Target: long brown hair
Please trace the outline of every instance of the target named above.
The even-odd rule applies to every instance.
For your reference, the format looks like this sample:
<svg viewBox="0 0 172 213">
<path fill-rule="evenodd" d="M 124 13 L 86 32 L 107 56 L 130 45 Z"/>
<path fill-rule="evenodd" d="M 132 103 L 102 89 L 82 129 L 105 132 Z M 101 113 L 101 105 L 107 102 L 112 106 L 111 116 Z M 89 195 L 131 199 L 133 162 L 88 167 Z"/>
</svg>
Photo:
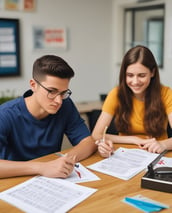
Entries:
<svg viewBox="0 0 172 213">
<path fill-rule="evenodd" d="M 164 123 L 166 118 L 165 109 L 161 97 L 161 86 L 158 67 L 154 57 L 151 51 L 146 47 L 139 45 L 138 46 L 131 48 L 125 55 L 123 59 L 120 71 L 119 80 L 119 84 L 118 97 L 119 103 L 115 115 L 115 124 L 119 132 L 122 132 L 126 134 L 131 134 L 131 125 L 130 120 L 133 107 L 132 99 L 133 95 L 132 91 L 129 88 L 126 83 L 126 71 L 128 66 L 135 63 L 139 62 L 140 63 L 149 69 L 151 73 L 154 72 L 154 76 L 152 77 L 149 85 L 146 90 L 145 97 L 145 107 L 144 122 L 143 120 L 145 130 L 147 135 L 154 137 L 160 137 L 165 130 Z"/>
</svg>

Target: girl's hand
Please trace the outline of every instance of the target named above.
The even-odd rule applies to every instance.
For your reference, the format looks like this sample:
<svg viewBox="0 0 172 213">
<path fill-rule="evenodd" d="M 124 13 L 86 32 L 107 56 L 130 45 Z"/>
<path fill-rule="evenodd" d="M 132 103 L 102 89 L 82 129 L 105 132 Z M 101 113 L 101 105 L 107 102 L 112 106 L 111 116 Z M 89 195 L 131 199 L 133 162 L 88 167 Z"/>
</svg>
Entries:
<svg viewBox="0 0 172 213">
<path fill-rule="evenodd" d="M 112 141 L 108 140 L 104 142 L 105 141 L 99 140 L 95 142 L 98 146 L 98 151 L 102 157 L 106 158 L 113 154 L 114 150 Z"/>
<path fill-rule="evenodd" d="M 143 148 L 145 144 L 151 143 L 155 141 L 157 139 L 153 138 L 148 138 L 150 137 L 143 138 L 136 136 L 133 138 L 133 143 L 139 146 L 139 148 Z"/>
<path fill-rule="evenodd" d="M 160 153 L 164 151 L 165 149 L 166 151 L 166 147 L 164 143 L 163 142 L 159 142 L 155 139 L 150 142 L 148 142 L 141 146 L 141 148 L 150 152 L 155 153 Z"/>
</svg>

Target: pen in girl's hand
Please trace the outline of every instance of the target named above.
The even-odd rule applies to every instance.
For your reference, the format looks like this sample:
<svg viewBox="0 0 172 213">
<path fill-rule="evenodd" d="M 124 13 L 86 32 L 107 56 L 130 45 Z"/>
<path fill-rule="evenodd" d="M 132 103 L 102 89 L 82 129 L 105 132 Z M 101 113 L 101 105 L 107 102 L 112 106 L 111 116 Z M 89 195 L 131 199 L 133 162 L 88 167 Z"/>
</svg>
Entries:
<svg viewBox="0 0 172 213">
<path fill-rule="evenodd" d="M 108 126 L 105 126 L 103 133 L 102 143 L 103 142 L 105 142 L 105 138 L 106 132 L 108 128 Z"/>
<path fill-rule="evenodd" d="M 97 145 L 102 142 L 104 143 L 105 142 L 105 138 L 106 132 L 108 128 L 108 126 L 105 126 L 103 133 L 102 139 L 96 140 L 95 143 Z"/>
<path fill-rule="evenodd" d="M 105 126 L 103 133 L 103 137 L 101 141 L 104 143 L 105 143 L 105 138 L 108 127 L 109 126 Z M 110 152 L 109 153 L 109 158 L 113 152 L 114 151 Z"/>
</svg>

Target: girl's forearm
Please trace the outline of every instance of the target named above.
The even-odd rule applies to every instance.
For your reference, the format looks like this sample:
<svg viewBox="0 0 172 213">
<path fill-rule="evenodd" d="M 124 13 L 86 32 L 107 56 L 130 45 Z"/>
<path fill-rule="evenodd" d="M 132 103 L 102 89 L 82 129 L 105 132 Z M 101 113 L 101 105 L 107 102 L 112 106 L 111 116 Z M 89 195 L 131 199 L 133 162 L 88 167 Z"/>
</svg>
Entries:
<svg viewBox="0 0 172 213">
<path fill-rule="evenodd" d="M 116 135 L 106 134 L 106 139 L 109 140 L 110 140 L 114 143 L 118 143 L 133 144 L 137 144 L 137 142 L 139 138 L 140 137 L 134 136 L 124 136 Z"/>
</svg>

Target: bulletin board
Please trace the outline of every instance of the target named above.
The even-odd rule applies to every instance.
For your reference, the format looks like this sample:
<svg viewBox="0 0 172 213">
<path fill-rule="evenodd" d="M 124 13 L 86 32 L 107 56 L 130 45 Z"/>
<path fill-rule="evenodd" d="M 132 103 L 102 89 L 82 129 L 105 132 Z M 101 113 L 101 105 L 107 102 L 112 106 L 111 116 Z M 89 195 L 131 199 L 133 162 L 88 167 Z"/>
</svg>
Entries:
<svg viewBox="0 0 172 213">
<path fill-rule="evenodd" d="M 19 29 L 19 20 L 17 19 L 12 19 L 0 18 L 0 77 L 3 76 L 19 76 L 20 74 L 20 48 Z"/>
</svg>

